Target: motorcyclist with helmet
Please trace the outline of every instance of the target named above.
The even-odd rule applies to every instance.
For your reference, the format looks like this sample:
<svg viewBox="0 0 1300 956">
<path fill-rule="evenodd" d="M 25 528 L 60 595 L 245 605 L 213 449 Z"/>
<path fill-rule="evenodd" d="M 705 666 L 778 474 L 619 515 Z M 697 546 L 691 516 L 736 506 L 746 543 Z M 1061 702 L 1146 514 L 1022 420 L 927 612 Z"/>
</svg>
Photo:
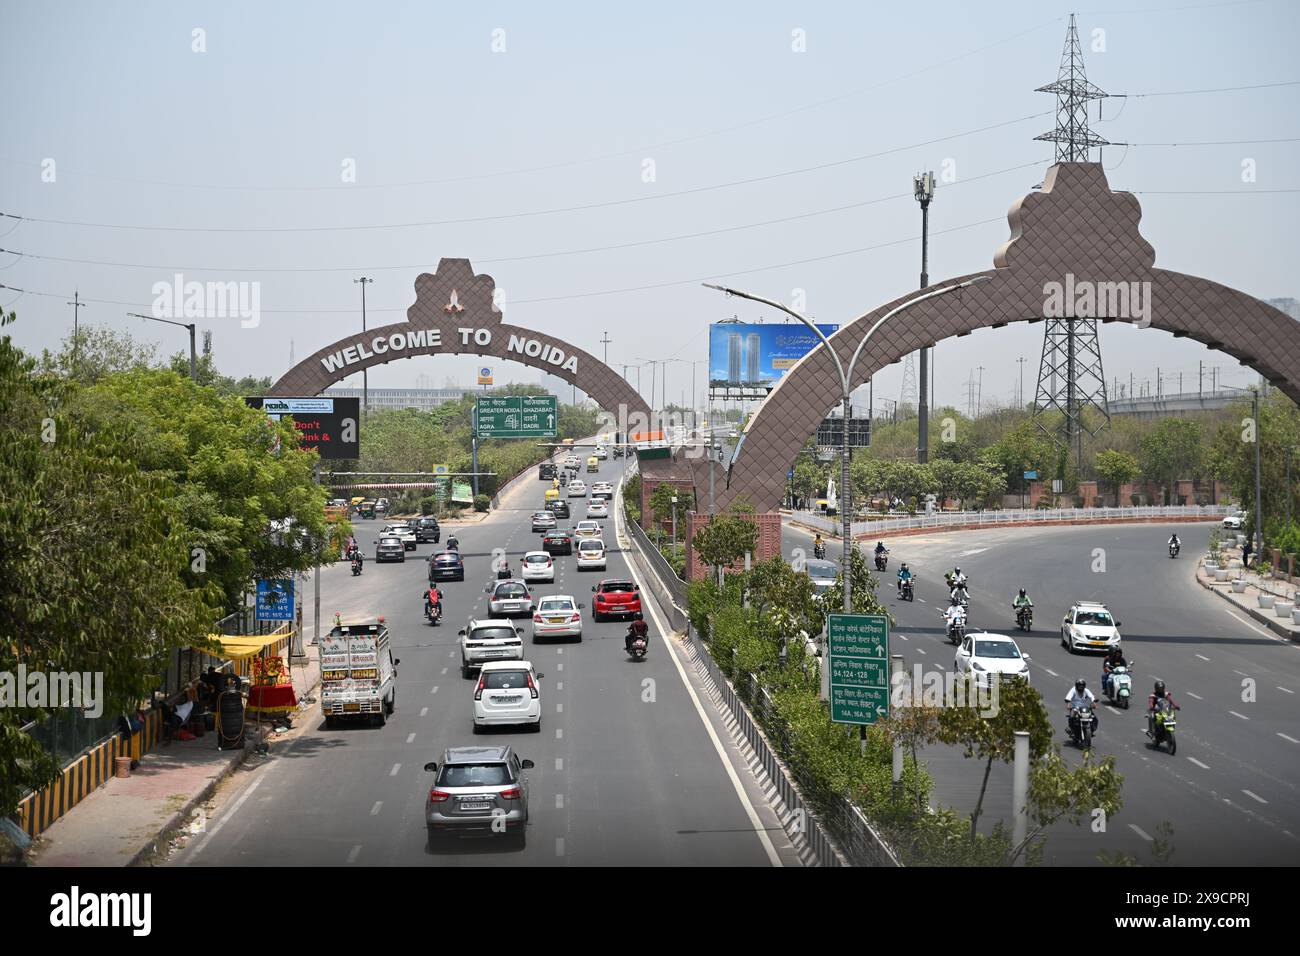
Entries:
<svg viewBox="0 0 1300 956">
<path fill-rule="evenodd" d="M 1117 666 L 1128 667 L 1128 663 L 1119 644 L 1111 647 L 1103 661 L 1102 690 L 1106 693 L 1110 693 L 1110 677 L 1112 669 Z"/>
<path fill-rule="evenodd" d="M 441 617 L 442 613 L 442 595 L 436 584 L 431 582 L 427 590 L 424 594 L 425 602 L 425 613 L 428 618 L 433 611 L 432 619 L 437 619 Z"/>
<path fill-rule="evenodd" d="M 1022 609 L 1032 609 L 1033 605 L 1032 601 L 1027 595 L 1026 589 L 1022 587 L 1013 601 L 1013 610 L 1016 614 L 1018 623 Z"/>
<path fill-rule="evenodd" d="M 1075 711 L 1084 708 L 1090 708 L 1093 714 L 1092 723 L 1092 731 L 1094 735 L 1099 723 L 1096 713 L 1096 699 L 1092 691 L 1087 688 L 1086 681 L 1081 678 L 1076 680 L 1072 690 L 1065 696 L 1066 714 L 1068 723 L 1073 728 L 1075 720 Z"/>
<path fill-rule="evenodd" d="M 1175 703 L 1172 693 L 1167 691 L 1165 682 L 1161 680 L 1156 680 L 1148 700 L 1148 727 L 1147 734 L 1154 738 L 1156 711 L 1163 709 L 1180 710 L 1180 706 Z"/>
<path fill-rule="evenodd" d="M 905 582 L 911 582 L 913 579 L 913 575 L 906 562 L 902 562 L 898 571 L 897 590 L 901 596 Z"/>
<path fill-rule="evenodd" d="M 814 539 L 814 557 L 818 559 L 824 559 L 826 554 L 826 549 L 824 541 L 819 532 Z"/>
<path fill-rule="evenodd" d="M 633 641 L 639 637 L 646 640 L 648 645 L 648 627 L 643 619 L 638 618 L 631 621 L 625 636 L 625 650 L 629 653 L 631 653 Z"/>
</svg>

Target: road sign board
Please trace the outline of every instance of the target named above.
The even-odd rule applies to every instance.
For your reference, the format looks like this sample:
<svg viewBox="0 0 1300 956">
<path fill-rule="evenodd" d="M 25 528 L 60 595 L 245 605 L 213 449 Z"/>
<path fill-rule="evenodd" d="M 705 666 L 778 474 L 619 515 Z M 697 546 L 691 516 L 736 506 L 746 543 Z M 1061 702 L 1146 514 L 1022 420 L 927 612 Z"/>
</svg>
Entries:
<svg viewBox="0 0 1300 956">
<path fill-rule="evenodd" d="M 294 583 L 292 579 L 283 580 L 257 580 L 256 619 L 272 621 L 294 621 Z"/>
<path fill-rule="evenodd" d="M 478 370 L 477 384 L 487 386 L 493 385 L 493 373 L 491 367 L 483 367 Z"/>
<path fill-rule="evenodd" d="M 889 688 L 890 666 L 888 635 L 888 619 L 885 615 L 830 614 L 827 625 L 831 718 L 835 722 L 861 725 L 874 723 L 889 713 Z"/>
<path fill-rule="evenodd" d="M 1029 480 L 1033 480 L 1037 479 L 1038 475 L 1036 470 L 1026 470 L 1023 474 L 1024 479 Z"/>
<path fill-rule="evenodd" d="M 477 435 L 480 439 L 495 438 L 553 438 L 557 436 L 558 416 L 558 399 L 553 396 L 485 396 L 479 398 L 477 404 Z"/>
<path fill-rule="evenodd" d="M 450 475 L 450 470 L 448 465 L 439 463 L 440 464 L 433 464 L 431 470 L 435 478 L 442 477 L 446 477 Z"/>
</svg>

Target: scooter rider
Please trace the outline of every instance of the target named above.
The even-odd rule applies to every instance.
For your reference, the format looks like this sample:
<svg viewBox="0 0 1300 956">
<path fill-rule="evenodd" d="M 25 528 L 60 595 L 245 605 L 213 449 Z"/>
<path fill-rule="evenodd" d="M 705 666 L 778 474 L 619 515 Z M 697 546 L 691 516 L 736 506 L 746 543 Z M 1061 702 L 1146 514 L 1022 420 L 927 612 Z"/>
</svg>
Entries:
<svg viewBox="0 0 1300 956">
<path fill-rule="evenodd" d="M 1169 548 L 1176 550 L 1181 550 L 1181 543 L 1176 533 L 1173 533 L 1167 543 Z"/>
<path fill-rule="evenodd" d="M 1109 693 L 1111 670 L 1117 666 L 1127 667 L 1128 663 L 1119 645 L 1115 645 L 1109 651 L 1103 661 L 1103 668 L 1102 687 L 1103 691 Z"/>
<path fill-rule="evenodd" d="M 815 537 L 814 542 L 814 556 L 819 559 L 825 558 L 825 544 L 819 532 Z"/>
<path fill-rule="evenodd" d="M 906 562 L 902 562 L 898 574 L 897 588 L 900 595 L 903 588 L 904 582 L 910 582 L 913 576 Z"/>
<path fill-rule="evenodd" d="M 1095 695 L 1087 688 L 1086 681 L 1082 679 L 1077 679 L 1071 692 L 1066 695 L 1065 699 L 1067 720 L 1072 720 L 1074 711 L 1086 707 L 1093 710 L 1092 727 L 1094 734 L 1099 722 L 1097 718 L 1095 705 L 1096 701 Z"/>
<path fill-rule="evenodd" d="M 451 534 L 448 538 L 446 547 L 448 551 L 458 551 L 458 547 L 459 543 L 457 537 Z"/>
<path fill-rule="evenodd" d="M 632 621 L 629 625 L 628 630 L 625 636 L 625 650 L 630 653 L 632 648 L 633 641 L 638 637 L 645 639 L 648 644 L 648 627 L 644 620 L 637 619 Z"/>
</svg>

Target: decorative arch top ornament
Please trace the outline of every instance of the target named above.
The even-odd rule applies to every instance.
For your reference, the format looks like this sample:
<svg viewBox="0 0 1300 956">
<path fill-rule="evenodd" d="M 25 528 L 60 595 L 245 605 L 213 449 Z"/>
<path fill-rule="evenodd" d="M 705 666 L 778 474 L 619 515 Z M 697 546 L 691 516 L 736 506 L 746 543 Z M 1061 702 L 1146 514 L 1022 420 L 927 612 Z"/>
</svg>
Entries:
<svg viewBox="0 0 1300 956">
<path fill-rule="evenodd" d="M 931 289 L 983 275 L 990 279 L 953 294 L 925 300 L 880 328 L 862 352 L 852 385 L 857 388 L 886 366 L 938 341 L 1020 321 L 1033 322 L 1059 316 L 1121 321 L 1195 339 L 1250 366 L 1294 400 L 1300 401 L 1300 323 L 1263 301 L 1208 279 L 1155 268 L 1155 249 L 1140 235 L 1141 208 L 1135 195 L 1111 190 L 1100 164 L 1060 162 L 1049 169 L 1041 190 L 1022 197 L 1009 209 L 1010 238 L 996 251 L 993 270 L 931 283 Z M 840 400 L 839 378 L 825 345 L 817 347 L 786 373 L 749 422 L 727 474 L 726 488 L 717 497 L 719 508 L 742 495 L 760 511 L 778 507 L 789 467 L 816 426 Z M 881 316 L 922 292 L 914 290 L 843 325 L 829 341 L 845 365 L 869 327 Z M 707 464 L 692 463 L 697 488 L 707 483 Z"/>
</svg>

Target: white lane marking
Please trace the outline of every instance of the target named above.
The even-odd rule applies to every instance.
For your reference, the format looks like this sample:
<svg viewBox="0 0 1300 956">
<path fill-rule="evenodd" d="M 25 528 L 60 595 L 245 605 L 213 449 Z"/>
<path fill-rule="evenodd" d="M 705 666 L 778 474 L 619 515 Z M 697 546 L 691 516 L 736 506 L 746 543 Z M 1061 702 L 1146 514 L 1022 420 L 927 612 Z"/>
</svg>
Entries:
<svg viewBox="0 0 1300 956">
<path fill-rule="evenodd" d="M 407 738 L 407 742 L 408 744 L 414 741 L 416 734 L 414 733 L 410 733 Z"/>
<path fill-rule="evenodd" d="M 1299 740 L 1281 732 L 1277 732 L 1278 736 L 1292 743 L 1300 743 L 1300 740 Z"/>
<path fill-rule="evenodd" d="M 1247 621 L 1231 611 L 1224 609 L 1227 614 L 1232 617 L 1240 623 L 1262 635 L 1274 640 L 1279 640 L 1278 636 L 1271 632 L 1262 629 Z"/>
<path fill-rule="evenodd" d="M 555 758 L 555 767 L 556 771 L 563 771 L 563 758 Z"/>
<path fill-rule="evenodd" d="M 374 816 L 378 815 L 383 804 L 383 801 L 376 801 L 371 810 L 369 815 Z"/>
<path fill-rule="evenodd" d="M 434 685 L 431 690 L 431 695 L 437 693 L 439 688 L 438 685 Z"/>
<path fill-rule="evenodd" d="M 564 668 L 564 664 L 562 663 L 558 663 L 557 665 L 557 669 L 559 672 L 563 672 Z"/>
<path fill-rule="evenodd" d="M 427 707 L 423 707 L 420 712 L 419 717 L 423 717 L 427 715 L 428 709 Z"/>
<path fill-rule="evenodd" d="M 556 706 L 556 713 L 563 713 L 563 704 L 559 702 Z"/>
<path fill-rule="evenodd" d="M 1199 767 L 1207 770 L 1211 768 L 1208 765 L 1194 758 L 1189 757 L 1188 760 Z"/>
<path fill-rule="evenodd" d="M 960 556 L 965 557 L 979 554 L 985 552 L 990 549 L 986 548 L 979 548 L 960 552 Z"/>
<path fill-rule="evenodd" d="M 1109 704 L 1104 704 L 1105 708 L 1109 711 L 1117 716 L 1121 715 L 1120 711 Z"/>
<path fill-rule="evenodd" d="M 1243 789 L 1241 792 L 1255 800 L 1261 804 L 1267 805 L 1270 802 L 1249 790 Z"/>
<path fill-rule="evenodd" d="M 1189 691 L 1184 691 L 1188 696 L 1198 700 L 1203 700 L 1204 698 L 1194 693 Z"/>
<path fill-rule="evenodd" d="M 924 599 L 917 599 L 921 601 L 921 603 L 929 603 Z"/>
<path fill-rule="evenodd" d="M 906 641 L 911 640 L 905 635 L 901 635 L 900 633 L 899 637 L 903 640 Z"/>
<path fill-rule="evenodd" d="M 1246 716 L 1235 711 L 1230 710 L 1229 713 L 1243 720 L 1248 720 L 1251 719 Z"/>
<path fill-rule="evenodd" d="M 1234 673 L 1240 676 L 1247 677 L 1251 676 L 1241 671 L 1237 670 L 1234 669 Z"/>
<path fill-rule="evenodd" d="M 1277 686 L 1276 690 L 1277 689 L 1289 694 L 1294 694 L 1294 691 L 1281 686 Z"/>
<path fill-rule="evenodd" d="M 446 675 L 448 671 L 449 667 L 444 667 L 442 670 L 441 675 Z"/>
<path fill-rule="evenodd" d="M 918 648 L 918 653 L 925 655 L 927 652 L 922 648 Z"/>
<path fill-rule="evenodd" d="M 1194 655 L 1203 661 L 1210 662 L 1210 658 L 1207 657 L 1198 653 Z"/>
<path fill-rule="evenodd" d="M 774 846 L 719 738 L 696 692 L 687 675 L 674 646 L 674 641 L 666 637 L 670 632 L 664 626 L 654 601 L 642 602 L 649 610 L 655 625 L 661 635 L 665 635 L 664 645 L 707 733 L 759 840 L 773 866 L 781 867 L 783 863 Z M 627 567 L 643 593 L 649 593 L 632 560 L 627 560 Z M 616 514 L 616 533 L 623 520 Z M 621 493 L 622 479 L 615 495 Z"/>
<path fill-rule="evenodd" d="M 201 842 L 195 847 L 193 855 L 197 856 L 206 847 L 210 841 L 234 815 L 259 786 L 264 778 L 260 778 L 254 782 L 244 794 L 239 797 L 226 813 L 207 834 Z"/>
<path fill-rule="evenodd" d="M 565 841 L 563 837 L 556 837 L 556 857 L 563 857 L 565 852 Z"/>
<path fill-rule="evenodd" d="M 564 809 L 564 794 L 556 794 L 555 802 L 555 806 L 558 811 Z"/>
<path fill-rule="evenodd" d="M 361 850 L 361 845 L 354 845 L 352 848 L 347 857 L 347 863 L 351 864 L 356 860 Z"/>
<path fill-rule="evenodd" d="M 563 728 L 556 728 L 556 740 L 563 739 Z"/>
<path fill-rule="evenodd" d="M 561 681 L 562 682 L 557 682 L 556 686 L 556 690 L 559 691 L 563 691 L 563 682 Z"/>
<path fill-rule="evenodd" d="M 399 772 L 401 767 L 400 763 L 395 764 L 390 772 L 390 777 L 396 776 Z"/>
<path fill-rule="evenodd" d="M 1055 678 L 1060 677 L 1057 673 L 1053 671 L 1049 668 L 1044 667 L 1045 672 L 1051 676 Z"/>
<path fill-rule="evenodd" d="M 557 654 L 562 656 L 564 652 L 564 650 L 561 646 L 561 648 L 557 648 Z"/>
<path fill-rule="evenodd" d="M 1153 842 L 1153 838 L 1143 830 L 1135 824 L 1129 824 L 1129 827 L 1138 835 L 1147 842 Z"/>
</svg>

